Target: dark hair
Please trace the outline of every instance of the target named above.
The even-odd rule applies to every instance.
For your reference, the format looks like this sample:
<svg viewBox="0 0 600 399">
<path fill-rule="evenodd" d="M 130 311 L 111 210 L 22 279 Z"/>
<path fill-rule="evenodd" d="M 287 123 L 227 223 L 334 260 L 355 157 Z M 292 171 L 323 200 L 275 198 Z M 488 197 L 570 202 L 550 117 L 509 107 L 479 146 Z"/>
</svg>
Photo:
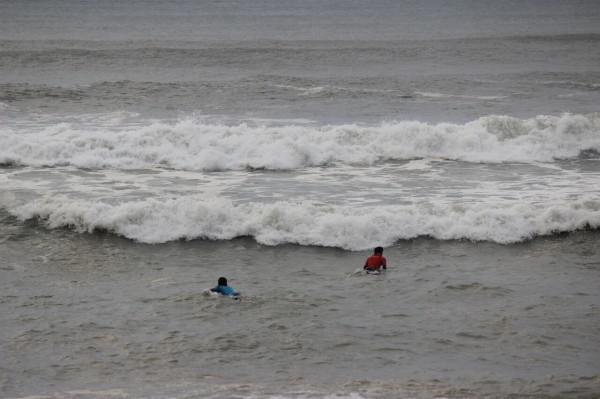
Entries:
<svg viewBox="0 0 600 399">
<path fill-rule="evenodd" d="M 383 248 L 379 246 L 374 249 L 374 253 L 382 254 L 383 252 Z"/>
<path fill-rule="evenodd" d="M 218 285 L 221 286 L 227 286 L 227 279 L 224 277 L 220 277 L 218 280 Z"/>
</svg>

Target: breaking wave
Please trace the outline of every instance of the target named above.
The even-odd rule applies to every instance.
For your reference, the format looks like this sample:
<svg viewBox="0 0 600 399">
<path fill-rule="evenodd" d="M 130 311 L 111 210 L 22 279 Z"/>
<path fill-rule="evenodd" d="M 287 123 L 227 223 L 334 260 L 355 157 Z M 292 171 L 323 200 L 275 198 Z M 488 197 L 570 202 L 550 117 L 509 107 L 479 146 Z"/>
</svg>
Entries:
<svg viewBox="0 0 600 399">
<path fill-rule="evenodd" d="M 489 116 L 464 124 L 429 124 L 416 121 L 390 122 L 375 126 L 365 126 L 357 124 L 330 125 L 318 127 L 300 124 L 283 126 L 243 124 L 233 126 L 206 123 L 192 117 L 173 123 L 149 123 L 144 126 L 95 128 L 79 127 L 75 124 L 61 123 L 36 131 L 5 127 L 0 130 L 0 164 L 7 165 L 53 166 L 66 165 L 84 168 L 98 168 L 119 169 L 157 167 L 196 171 L 235 170 L 248 169 L 287 170 L 338 163 L 351 164 L 363 164 L 420 158 L 439 158 L 479 163 L 538 162 L 551 162 L 558 159 L 573 159 L 583 154 L 600 154 L 600 114 L 586 115 L 539 116 L 524 120 L 506 116 Z"/>
<path fill-rule="evenodd" d="M 481 203 L 457 204 L 427 203 L 406 205 L 366 206 L 319 205 L 311 202 L 289 202 L 236 204 L 224 199 L 209 200 L 192 196 L 163 200 L 153 199 L 117 204 L 109 204 L 97 201 L 71 200 L 54 196 L 36 200 L 25 204 L 5 206 L 8 211 L 22 220 L 39 218 L 50 228 L 70 227 L 80 232 L 106 231 L 145 243 L 162 243 L 175 240 L 209 239 L 226 240 L 244 236 L 254 237 L 257 242 L 268 245 L 290 243 L 344 248 L 351 250 L 362 250 L 378 245 L 390 245 L 399 240 L 425 236 L 443 240 L 464 239 L 508 244 L 527 240 L 537 236 L 584 229 L 600 229 L 600 200 L 591 198 L 566 203 L 522 204 L 494 206 Z"/>
</svg>

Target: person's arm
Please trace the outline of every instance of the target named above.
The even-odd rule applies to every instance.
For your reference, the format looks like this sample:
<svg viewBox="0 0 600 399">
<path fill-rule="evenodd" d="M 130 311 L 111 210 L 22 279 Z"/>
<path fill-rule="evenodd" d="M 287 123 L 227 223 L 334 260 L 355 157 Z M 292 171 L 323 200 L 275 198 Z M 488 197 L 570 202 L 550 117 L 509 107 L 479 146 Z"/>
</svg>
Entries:
<svg viewBox="0 0 600 399">
<path fill-rule="evenodd" d="M 385 271 L 387 267 L 387 262 L 385 257 L 381 257 L 383 258 L 382 261 L 383 259 L 383 264 L 382 266 Z"/>
</svg>

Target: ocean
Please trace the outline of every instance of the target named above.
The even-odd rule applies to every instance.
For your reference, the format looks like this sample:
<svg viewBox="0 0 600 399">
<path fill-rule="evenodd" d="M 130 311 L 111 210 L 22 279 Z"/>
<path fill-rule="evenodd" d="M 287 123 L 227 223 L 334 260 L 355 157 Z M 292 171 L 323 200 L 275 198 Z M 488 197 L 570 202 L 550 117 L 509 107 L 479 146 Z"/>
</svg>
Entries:
<svg viewBox="0 0 600 399">
<path fill-rule="evenodd" d="M 0 397 L 26 399 L 227 398 L 250 399 L 403 399 L 600 398 L 600 3 L 596 1 L 342 0 L 165 1 L 3 0 L 0 25 Z M 383 246 L 389 268 L 379 275 L 364 275 L 361 268 L 375 246 Z M 203 294 L 223 275 L 244 300 Z"/>
</svg>

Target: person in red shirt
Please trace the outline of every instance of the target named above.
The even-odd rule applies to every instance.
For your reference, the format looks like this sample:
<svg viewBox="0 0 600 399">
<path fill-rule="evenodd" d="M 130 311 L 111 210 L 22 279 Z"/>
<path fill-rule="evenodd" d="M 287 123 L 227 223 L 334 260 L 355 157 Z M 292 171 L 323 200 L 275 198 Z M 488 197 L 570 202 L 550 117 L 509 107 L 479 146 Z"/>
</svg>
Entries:
<svg viewBox="0 0 600 399">
<path fill-rule="evenodd" d="M 374 250 L 374 254 L 367 259 L 363 268 L 364 270 L 371 271 L 379 270 L 381 267 L 386 270 L 387 263 L 386 259 L 383 255 L 383 247 L 376 247 Z"/>
</svg>

